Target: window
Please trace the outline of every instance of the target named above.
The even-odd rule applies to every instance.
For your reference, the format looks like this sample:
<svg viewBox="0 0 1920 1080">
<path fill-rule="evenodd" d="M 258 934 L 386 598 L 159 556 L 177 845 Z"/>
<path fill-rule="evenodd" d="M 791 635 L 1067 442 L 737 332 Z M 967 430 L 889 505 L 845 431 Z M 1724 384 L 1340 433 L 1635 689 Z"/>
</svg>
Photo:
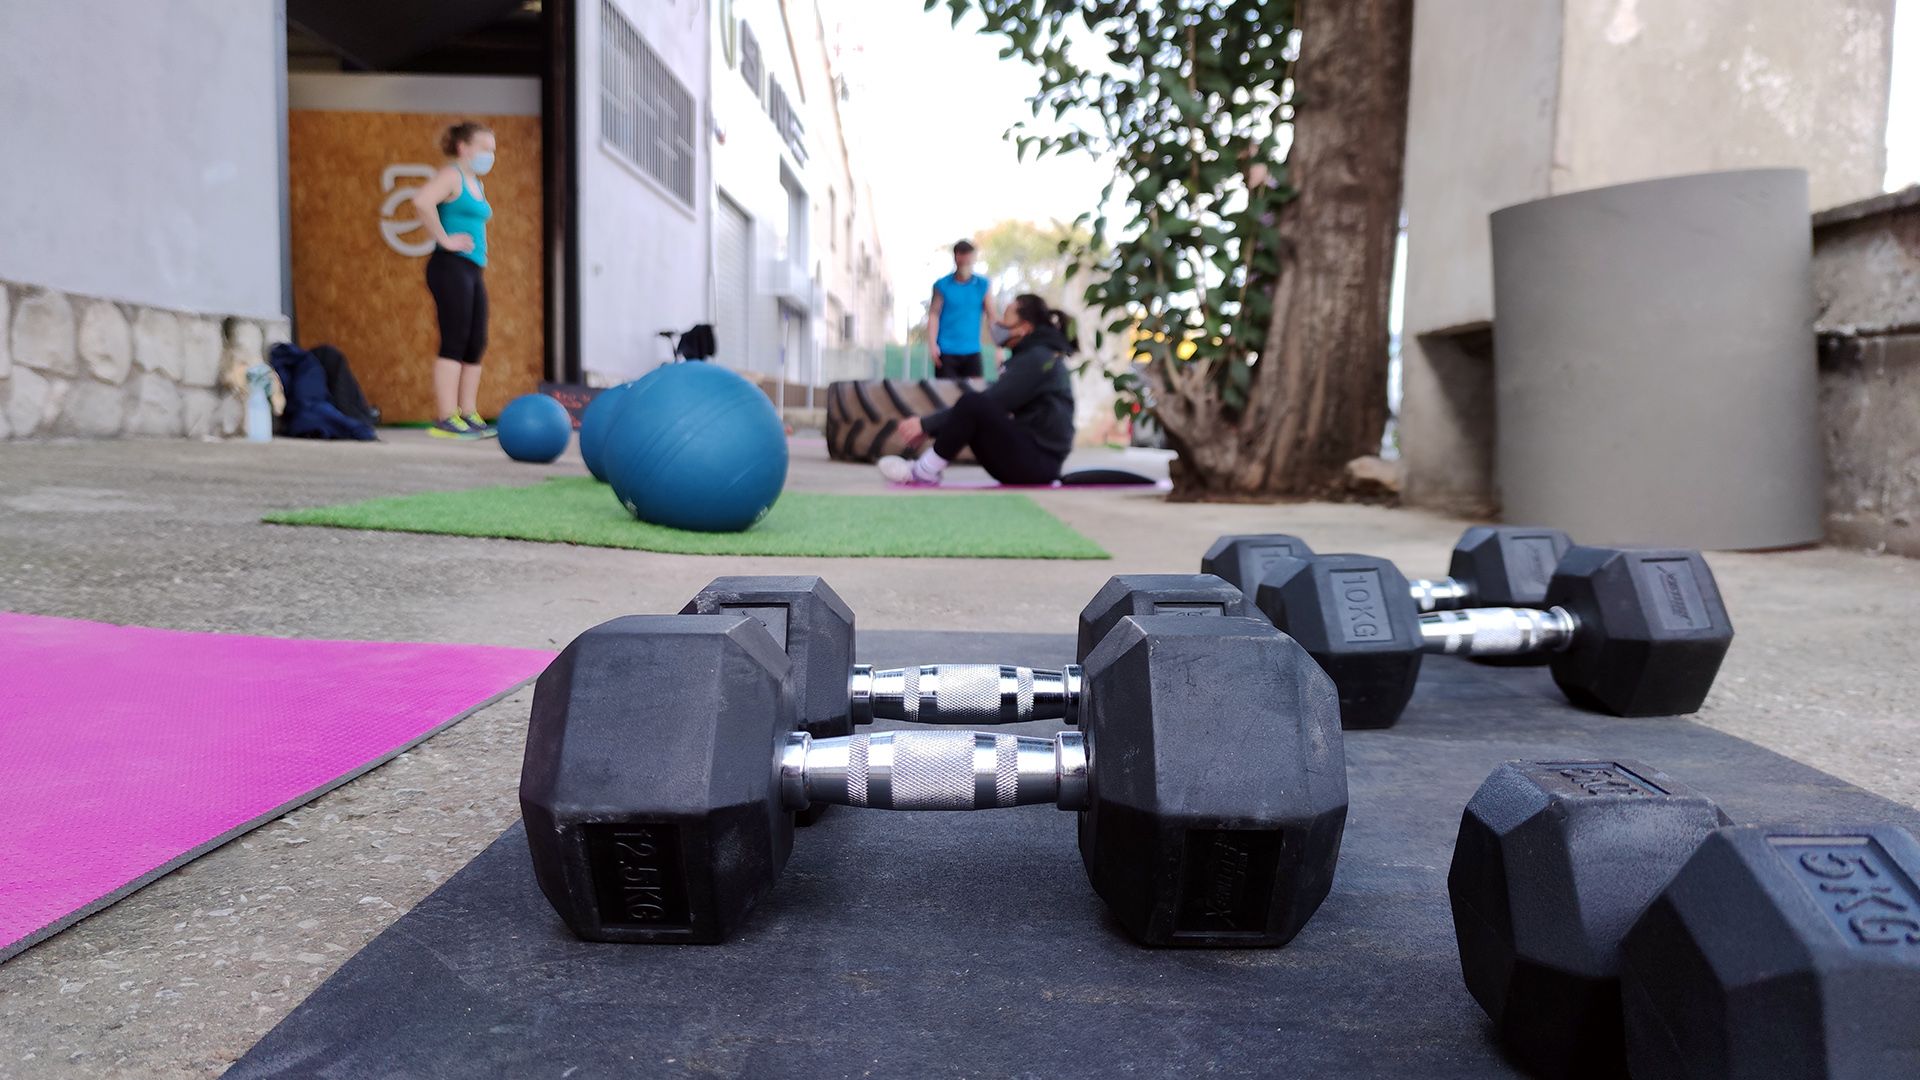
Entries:
<svg viewBox="0 0 1920 1080">
<path fill-rule="evenodd" d="M 744 80 L 752 89 L 756 100 L 761 96 L 762 62 L 759 46 L 749 26 L 742 20 L 740 24 L 740 70 Z"/>
<path fill-rule="evenodd" d="M 601 135 L 603 143 L 690 207 L 695 203 L 694 104 L 690 93 L 612 3 L 603 0 L 601 11 Z"/>
</svg>

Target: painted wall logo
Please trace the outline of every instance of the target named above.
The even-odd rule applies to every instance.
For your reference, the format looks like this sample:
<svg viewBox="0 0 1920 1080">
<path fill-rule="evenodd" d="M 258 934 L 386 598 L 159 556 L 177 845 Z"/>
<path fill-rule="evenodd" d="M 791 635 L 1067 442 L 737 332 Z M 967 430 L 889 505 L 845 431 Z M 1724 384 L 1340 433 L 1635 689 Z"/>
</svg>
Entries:
<svg viewBox="0 0 1920 1080">
<path fill-rule="evenodd" d="M 408 163 L 388 165 L 382 172 L 380 188 L 388 194 L 380 209 L 380 232 L 387 246 L 395 252 L 407 257 L 420 257 L 430 255 L 436 243 L 409 206 L 409 201 L 419 190 L 420 184 L 434 177 L 436 169 L 428 164 Z M 401 184 L 401 180 L 413 180 L 421 183 Z M 411 233 L 418 233 L 417 239 L 405 239 Z"/>
</svg>

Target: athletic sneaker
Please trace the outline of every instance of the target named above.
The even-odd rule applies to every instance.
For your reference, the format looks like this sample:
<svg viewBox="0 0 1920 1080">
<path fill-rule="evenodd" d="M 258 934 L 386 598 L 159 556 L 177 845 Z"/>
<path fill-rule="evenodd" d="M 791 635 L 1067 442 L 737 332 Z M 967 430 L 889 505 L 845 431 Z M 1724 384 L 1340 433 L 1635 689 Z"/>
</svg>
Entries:
<svg viewBox="0 0 1920 1080">
<path fill-rule="evenodd" d="M 481 437 L 461 416 L 455 415 L 450 417 L 438 420 L 429 425 L 427 430 L 430 437 L 465 440 L 473 440 Z"/>
<path fill-rule="evenodd" d="M 483 419 L 478 413 L 474 412 L 465 415 L 463 419 L 478 438 L 494 438 L 498 436 L 498 428 Z"/>
<path fill-rule="evenodd" d="M 888 455 L 880 458 L 876 464 L 883 477 L 889 482 L 897 485 L 916 486 L 938 486 L 941 478 L 936 474 L 929 478 L 917 473 L 914 462 L 896 455 Z"/>
</svg>

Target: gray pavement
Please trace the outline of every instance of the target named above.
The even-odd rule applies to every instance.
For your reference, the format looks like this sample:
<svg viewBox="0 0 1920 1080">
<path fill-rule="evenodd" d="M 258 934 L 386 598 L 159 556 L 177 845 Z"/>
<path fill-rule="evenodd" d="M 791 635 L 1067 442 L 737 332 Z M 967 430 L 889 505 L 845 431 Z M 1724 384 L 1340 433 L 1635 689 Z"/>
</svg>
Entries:
<svg viewBox="0 0 1920 1080">
<path fill-rule="evenodd" d="M 586 627 L 624 612 L 672 610 L 717 573 L 822 573 L 857 611 L 862 627 L 1071 632 L 1078 608 L 1114 572 L 1189 571 L 1215 534 L 1238 531 L 1296 531 L 1322 550 L 1361 550 L 1391 557 L 1412 575 L 1439 575 L 1463 521 L 1415 512 L 1343 504 L 1177 505 L 1141 492 L 1040 491 L 1034 498 L 1114 554 L 1110 562 L 695 557 L 485 540 L 260 525 L 263 511 L 394 493 L 519 482 L 582 467 L 571 457 L 548 470 L 511 463 L 492 446 L 441 443 L 404 431 L 379 444 L 134 442 L 0 443 L 0 609 L 197 630 L 344 638 L 462 641 L 556 648 Z M 217 1075 L 342 962 L 486 845 L 518 814 L 514 794 L 530 690 L 522 690 L 338 790 L 231 843 L 0 966 L 0 1077 L 182 1077 Z M 1920 683 L 1920 562 L 1825 549 L 1711 556 L 1739 634 L 1701 721 L 1793 756 L 1888 797 L 1920 805 L 1913 696 Z M 879 491 L 870 468 L 830 464 L 817 441 L 797 444 L 790 486 L 805 490 Z"/>
</svg>

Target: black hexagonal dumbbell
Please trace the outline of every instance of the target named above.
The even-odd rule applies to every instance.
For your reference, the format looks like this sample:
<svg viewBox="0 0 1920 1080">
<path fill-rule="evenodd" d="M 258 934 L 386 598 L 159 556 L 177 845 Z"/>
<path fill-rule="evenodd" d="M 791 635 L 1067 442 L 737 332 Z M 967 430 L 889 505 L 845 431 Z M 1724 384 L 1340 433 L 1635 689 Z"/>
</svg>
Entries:
<svg viewBox="0 0 1920 1080">
<path fill-rule="evenodd" d="M 1904 831 L 1885 827 L 1726 826 L 1726 818 L 1706 797 L 1636 761 L 1508 762 L 1489 775 L 1464 812 L 1448 881 L 1463 976 L 1513 1059 L 1537 1077 L 1619 1078 L 1678 1080 L 1912 1075 L 1920 1056 L 1920 932 L 1920 851 Z"/>
<path fill-rule="evenodd" d="M 1405 579 L 1389 561 L 1365 555 L 1320 555 L 1282 560 L 1269 571 L 1254 599 L 1259 610 L 1311 652 L 1340 687 L 1344 722 L 1348 728 L 1387 727 L 1399 717 L 1412 693 L 1425 652 L 1482 657 L 1545 654 L 1559 688 L 1577 705 L 1622 716 L 1669 715 L 1699 710 L 1734 634 L 1710 570 L 1698 552 L 1660 549 L 1631 550 L 1575 547 L 1559 562 L 1548 588 L 1546 609 L 1486 608 L 1420 613 L 1409 596 Z"/>
<path fill-rule="evenodd" d="M 745 614 L 760 619 L 793 662 L 796 694 L 802 729 L 822 738 L 851 734 L 855 726 L 881 719 L 933 724 L 995 725 L 1044 720 L 1075 722 L 1081 672 L 1074 664 L 1058 670 L 991 664 L 933 664 L 882 670 L 854 663 L 854 615 L 828 584 L 816 576 L 729 576 L 714 579 L 683 607 L 682 614 Z"/>
<path fill-rule="evenodd" d="M 1421 612 L 1474 606 L 1544 607 L 1549 581 L 1560 560 L 1573 545 L 1566 533 L 1556 529 L 1525 526 L 1472 526 L 1465 531 L 1453 547 L 1447 578 L 1410 580 L 1409 591 Z M 1201 571 L 1217 575 L 1251 595 L 1262 579 L 1280 559 L 1313 555 L 1308 543 L 1288 534 L 1236 534 L 1220 536 L 1202 558 Z"/>
<path fill-rule="evenodd" d="M 1264 618 L 1241 591 L 1214 574 L 1142 574 L 1118 575 L 1107 580 L 1078 616 L 1076 656 L 1083 662 L 1123 618 L 1130 616 L 1165 615 L 1196 616 L 1230 616 Z"/>
<path fill-rule="evenodd" d="M 1271 946 L 1290 941 L 1328 893 L 1347 809 L 1344 762 L 1333 686 L 1302 649 L 1261 620 L 1149 616 L 1121 621 L 1088 659 L 1081 729 L 1042 739 L 950 730 L 902 730 L 817 739 L 799 727 L 790 662 L 758 619 L 739 615 L 630 616 L 590 629 L 568 646 L 537 683 L 520 788 L 539 887 L 577 936 L 604 941 L 716 943 L 733 931 L 775 881 L 791 849 L 793 812 L 818 802 L 896 809 L 984 809 L 1048 802 L 1079 812 L 1079 846 L 1093 887 L 1129 934 L 1150 945 Z"/>
<path fill-rule="evenodd" d="M 1269 569 L 1281 560 L 1314 555 L 1313 550 L 1307 542 L 1296 535 L 1271 534 L 1231 534 L 1219 536 L 1201 558 L 1200 573 L 1216 576 L 1249 596 L 1253 594 Z"/>
<path fill-rule="evenodd" d="M 681 609 L 684 614 L 744 613 L 760 619 L 791 658 L 803 729 L 819 738 L 851 734 L 856 725 L 883 719 L 933 724 L 986 725 L 1048 720 L 1076 723 L 1082 672 L 1078 663 L 1056 670 L 989 664 L 933 664 L 880 671 L 854 662 L 855 619 L 849 607 L 817 576 L 733 576 L 714 579 Z M 1156 614 L 1260 616 L 1239 590 L 1210 575 L 1118 575 L 1107 582 L 1079 615 L 1076 659 L 1083 661 L 1123 616 Z"/>
<path fill-rule="evenodd" d="M 1634 1080 L 1827 1080 L 1831 1078 L 1920 1076 L 1920 844 L 1904 829 L 1886 825 L 1784 826 L 1725 827 L 1709 836 L 1627 932 L 1619 956 L 1627 1063 Z"/>
<path fill-rule="evenodd" d="M 1728 820 L 1710 800 L 1655 770 L 1633 761 L 1510 762 L 1497 768 L 1476 792 L 1463 814 L 1447 882 L 1462 972 L 1467 988 L 1487 1013 L 1510 1056 L 1534 1075 L 1552 1077 L 1617 1077 L 1623 1072 L 1622 1027 L 1618 981 L 1618 943 L 1631 924 L 1705 837 Z"/>
</svg>

